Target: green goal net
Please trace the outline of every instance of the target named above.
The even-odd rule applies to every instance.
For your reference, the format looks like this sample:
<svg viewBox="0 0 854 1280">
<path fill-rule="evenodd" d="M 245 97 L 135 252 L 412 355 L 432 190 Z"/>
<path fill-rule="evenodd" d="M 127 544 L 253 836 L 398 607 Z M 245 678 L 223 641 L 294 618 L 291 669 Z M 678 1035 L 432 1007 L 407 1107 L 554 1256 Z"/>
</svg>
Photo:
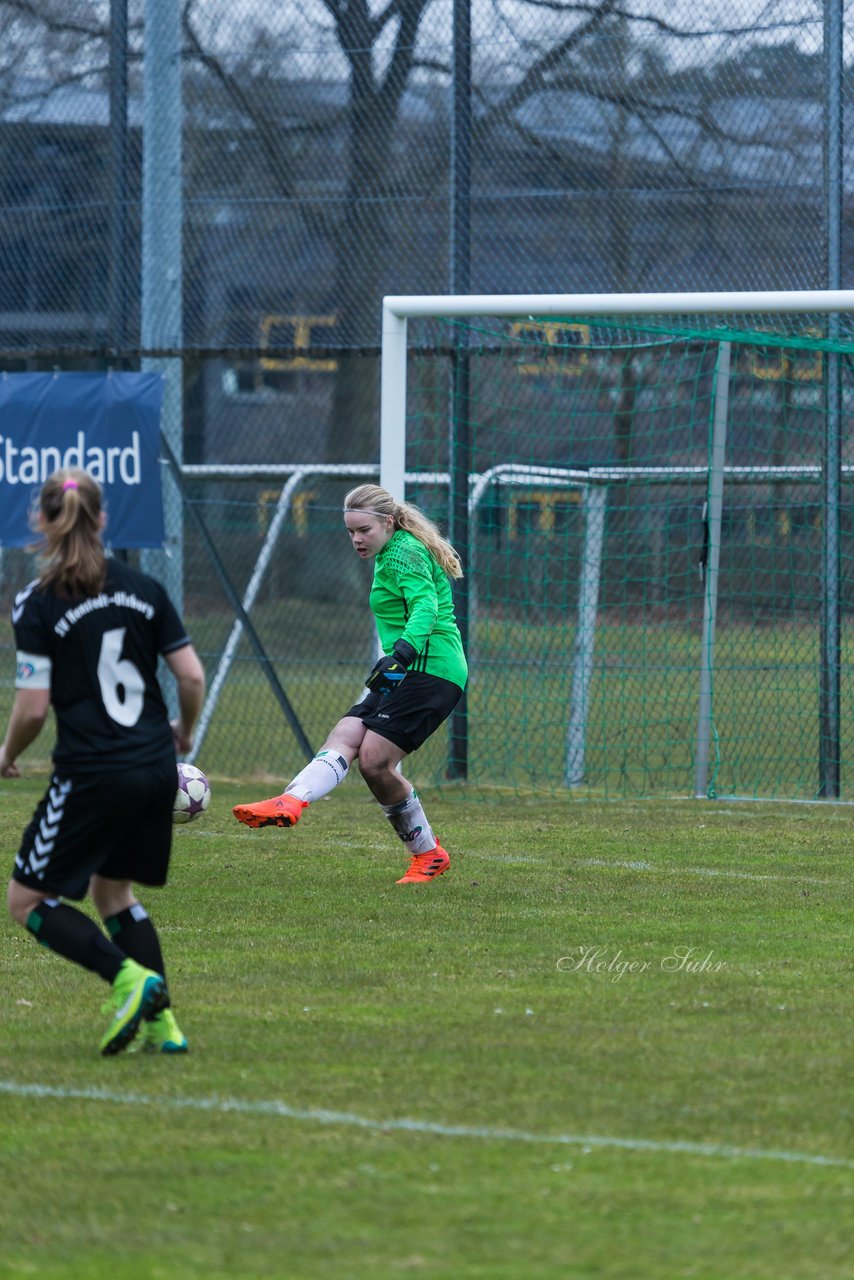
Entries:
<svg viewBox="0 0 854 1280">
<path fill-rule="evenodd" d="M 456 599 L 472 665 L 467 704 L 449 727 L 447 773 L 483 787 L 563 788 L 608 795 L 660 794 L 803 798 L 843 796 L 854 736 L 850 704 L 851 611 L 854 606 L 851 422 L 853 331 L 849 315 L 809 314 L 584 315 L 427 316 L 408 320 L 405 399 L 405 492 L 450 531 L 467 564 L 467 578 Z M 385 364 L 384 475 L 393 476 L 398 429 L 388 409 L 392 357 Z"/>
</svg>

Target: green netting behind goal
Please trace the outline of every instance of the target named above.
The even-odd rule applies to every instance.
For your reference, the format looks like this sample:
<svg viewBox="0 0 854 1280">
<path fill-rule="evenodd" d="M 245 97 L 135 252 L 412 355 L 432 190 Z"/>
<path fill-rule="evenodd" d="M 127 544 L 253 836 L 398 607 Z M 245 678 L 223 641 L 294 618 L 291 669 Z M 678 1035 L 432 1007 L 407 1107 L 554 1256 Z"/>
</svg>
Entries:
<svg viewBox="0 0 854 1280">
<path fill-rule="evenodd" d="M 694 793 L 699 781 L 703 794 L 811 798 L 821 793 L 820 707 L 825 494 L 823 475 L 829 380 L 838 379 L 842 454 L 841 505 L 838 516 L 842 792 L 854 737 L 849 699 L 854 538 L 850 480 L 853 331 L 847 323 L 822 317 L 567 318 L 409 322 L 406 492 L 464 544 L 469 602 L 460 597 L 472 666 L 467 708 L 449 732 L 449 771 L 482 787 L 571 788 L 607 794 Z M 723 495 L 719 521 L 710 520 L 709 498 L 716 406 L 724 411 Z M 717 544 L 720 568 L 710 602 L 710 560 Z M 724 348 L 730 364 L 723 391 L 717 371 Z M 704 667 L 707 716 L 699 719 Z"/>
</svg>

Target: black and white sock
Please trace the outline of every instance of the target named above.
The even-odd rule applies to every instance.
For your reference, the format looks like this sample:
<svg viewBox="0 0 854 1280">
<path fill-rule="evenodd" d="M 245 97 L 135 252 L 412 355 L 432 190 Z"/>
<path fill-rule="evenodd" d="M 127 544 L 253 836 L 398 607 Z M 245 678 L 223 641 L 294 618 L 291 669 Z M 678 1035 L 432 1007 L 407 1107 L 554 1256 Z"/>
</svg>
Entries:
<svg viewBox="0 0 854 1280">
<path fill-rule="evenodd" d="M 411 855 L 433 851 L 437 843 L 436 839 L 428 822 L 419 798 L 414 789 L 406 800 L 394 805 L 382 807 L 393 828 Z"/>
<path fill-rule="evenodd" d="M 334 750 L 323 750 L 317 754 L 285 789 L 285 793 L 293 795 L 307 803 L 311 803 L 329 793 L 345 779 L 349 769 L 349 763 Z"/>
</svg>

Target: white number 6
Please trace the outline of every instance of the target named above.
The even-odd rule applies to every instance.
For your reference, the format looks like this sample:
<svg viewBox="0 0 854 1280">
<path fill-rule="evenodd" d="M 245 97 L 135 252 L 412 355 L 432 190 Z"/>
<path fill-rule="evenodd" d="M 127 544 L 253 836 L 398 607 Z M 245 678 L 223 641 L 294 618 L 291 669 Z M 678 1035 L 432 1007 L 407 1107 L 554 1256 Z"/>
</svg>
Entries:
<svg viewBox="0 0 854 1280">
<path fill-rule="evenodd" d="M 106 632 L 103 637 L 97 671 L 104 706 L 111 718 L 125 727 L 131 727 L 137 722 L 143 709 L 145 685 L 141 673 L 133 663 L 120 657 L 126 628 L 118 628 Z"/>
</svg>

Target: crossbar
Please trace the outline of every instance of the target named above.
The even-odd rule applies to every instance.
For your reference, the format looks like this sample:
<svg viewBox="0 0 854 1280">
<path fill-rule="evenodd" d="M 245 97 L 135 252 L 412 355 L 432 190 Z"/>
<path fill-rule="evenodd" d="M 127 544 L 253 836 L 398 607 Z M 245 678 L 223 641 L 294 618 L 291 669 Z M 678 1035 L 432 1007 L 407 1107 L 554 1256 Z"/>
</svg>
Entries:
<svg viewBox="0 0 854 1280">
<path fill-rule="evenodd" d="M 388 295 L 383 300 L 384 312 L 397 318 L 487 316 L 511 317 L 571 314 L 584 315 L 786 314 L 797 313 L 824 314 L 854 311 L 854 290 L 783 290 L 747 292 L 738 291 L 641 293 L 463 295 Z"/>
</svg>

